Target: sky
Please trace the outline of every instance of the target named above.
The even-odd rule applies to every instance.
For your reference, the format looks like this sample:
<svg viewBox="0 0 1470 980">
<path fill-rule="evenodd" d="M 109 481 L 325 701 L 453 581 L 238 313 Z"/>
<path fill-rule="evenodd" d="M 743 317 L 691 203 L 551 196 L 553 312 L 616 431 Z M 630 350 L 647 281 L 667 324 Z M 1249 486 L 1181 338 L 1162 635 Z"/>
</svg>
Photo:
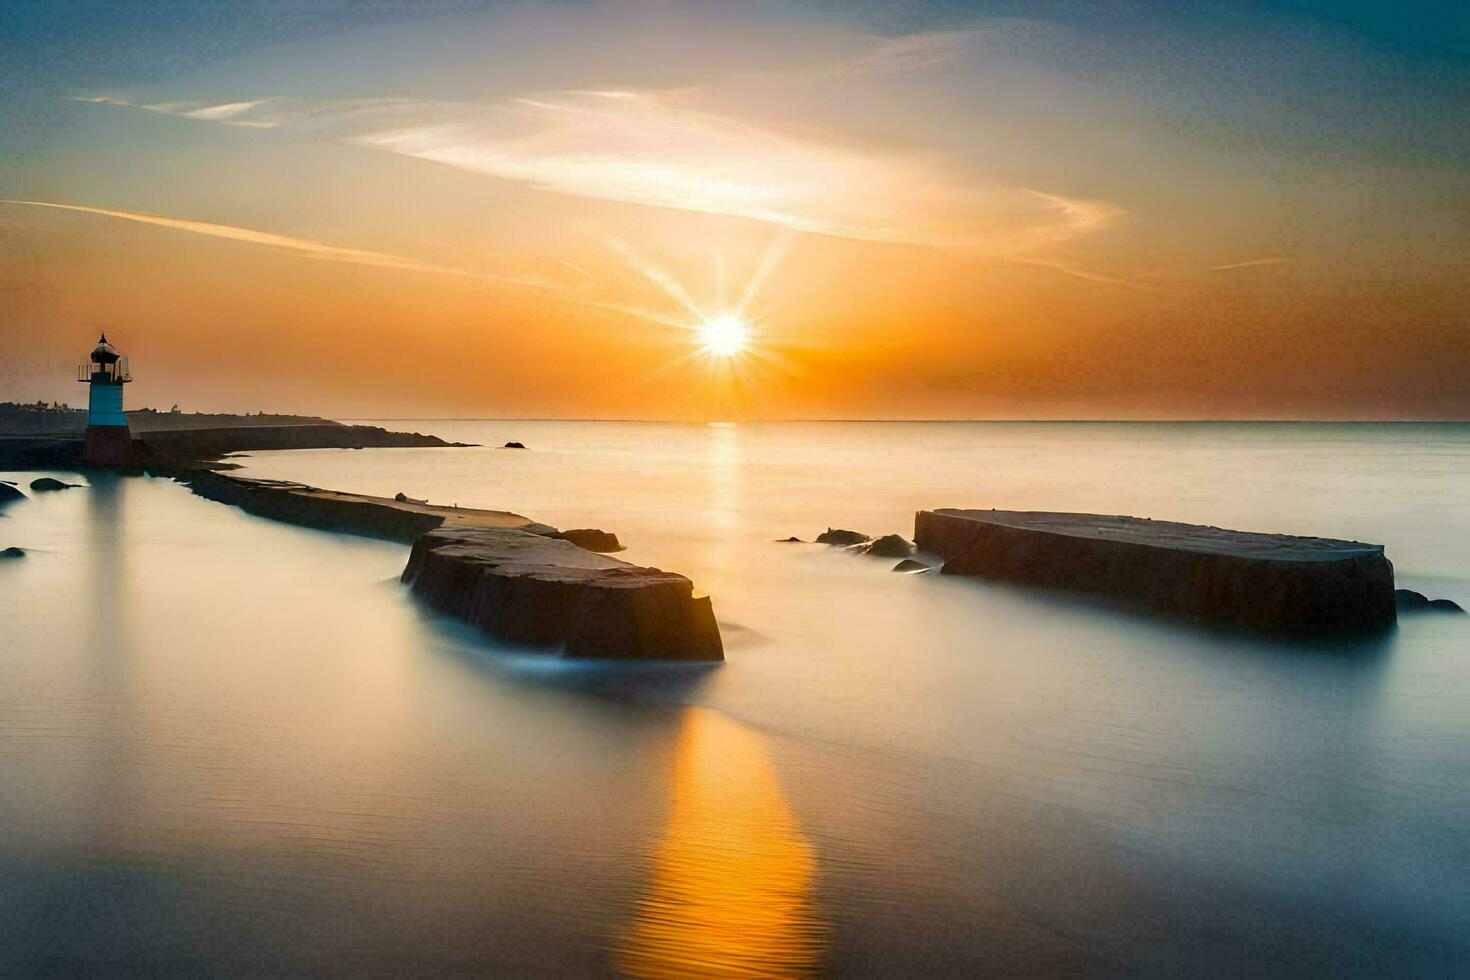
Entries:
<svg viewBox="0 0 1470 980">
<path fill-rule="evenodd" d="M 85 401 L 72 372 L 102 331 L 132 359 L 129 405 L 191 410 L 300 412 L 341 417 L 1470 419 L 1470 8 L 1462 3 L 1065 3 L 628 2 L 355 4 L 325 0 L 134 3 L 17 0 L 0 6 L 0 400 Z M 700 324 L 732 317 L 749 333 L 744 350 L 725 358 L 701 348 Z"/>
</svg>

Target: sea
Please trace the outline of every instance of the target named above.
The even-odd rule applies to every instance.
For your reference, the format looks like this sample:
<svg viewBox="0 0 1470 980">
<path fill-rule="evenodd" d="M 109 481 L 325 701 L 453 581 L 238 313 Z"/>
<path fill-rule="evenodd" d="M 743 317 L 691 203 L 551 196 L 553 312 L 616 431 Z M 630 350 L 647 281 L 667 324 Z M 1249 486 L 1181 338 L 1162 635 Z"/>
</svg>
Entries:
<svg viewBox="0 0 1470 980">
<path fill-rule="evenodd" d="M 82 488 L 35 494 L 0 511 L 0 543 L 28 553 L 0 563 L 0 975 L 1002 976 L 1466 976 L 1470 962 L 1470 617 L 1420 612 L 1380 635 L 1317 639 L 1269 636 L 1153 616 L 1094 599 L 893 568 L 894 562 L 808 542 L 828 527 L 911 536 L 916 510 L 949 507 L 1086 511 L 1383 543 L 1402 586 L 1470 606 L 1470 424 L 738 423 L 379 420 L 372 423 L 480 444 L 478 448 L 287 451 L 236 458 L 243 475 L 521 513 L 549 524 L 616 531 L 629 561 L 681 572 L 712 597 L 728 660 L 720 665 L 578 663 L 502 644 L 418 604 L 399 581 L 406 545 L 279 524 L 197 496 L 169 479 L 56 472 Z"/>
</svg>

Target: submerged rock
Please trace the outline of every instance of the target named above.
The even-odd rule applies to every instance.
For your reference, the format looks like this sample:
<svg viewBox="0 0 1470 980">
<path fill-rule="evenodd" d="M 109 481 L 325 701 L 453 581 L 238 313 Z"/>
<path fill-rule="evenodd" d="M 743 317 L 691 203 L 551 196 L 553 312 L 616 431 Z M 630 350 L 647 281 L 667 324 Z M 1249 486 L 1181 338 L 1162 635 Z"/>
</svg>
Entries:
<svg viewBox="0 0 1470 980">
<path fill-rule="evenodd" d="M 64 489 L 80 487 L 82 485 L 66 483 L 49 477 L 43 477 L 32 481 L 30 485 L 31 489 L 44 492 L 65 490 Z"/>
<path fill-rule="evenodd" d="M 597 529 L 584 528 L 564 530 L 558 535 L 563 539 L 589 551 L 603 553 L 609 553 L 625 550 L 615 533 L 607 532 Z"/>
<path fill-rule="evenodd" d="M 890 557 L 901 558 L 913 555 L 916 549 L 912 543 L 898 534 L 889 534 L 873 541 L 866 550 L 867 554 L 877 557 Z"/>
<path fill-rule="evenodd" d="M 1380 545 L 1320 538 L 1246 532 L 1129 517 L 1086 514 L 945 509 L 916 515 L 915 540 L 919 548 L 943 557 L 942 573 L 978 576 L 1002 581 L 1115 596 L 1156 610 L 1265 629 L 1298 630 L 1378 629 L 1392 624 L 1396 617 L 1393 570 Z"/>
<path fill-rule="evenodd" d="M 778 539 L 778 543 L 803 543 L 799 537 L 794 536 L 790 536 L 784 539 Z"/>
<path fill-rule="evenodd" d="M 859 532 L 843 529 L 834 529 L 829 526 L 826 531 L 818 535 L 816 539 L 817 543 L 841 546 L 847 546 L 866 543 L 871 540 L 870 536 Z"/>
<path fill-rule="evenodd" d="M 1413 590 L 1403 589 L 1397 589 L 1394 593 L 1395 604 L 1400 612 L 1432 612 L 1465 613 L 1464 609 L 1457 603 L 1449 599 L 1430 599 L 1423 594 Z"/>
<path fill-rule="evenodd" d="M 503 448 L 512 449 L 526 449 L 527 447 L 522 443 L 518 441 L 511 441 L 504 444 Z"/>
<path fill-rule="evenodd" d="M 19 547 L 11 546 L 0 551 L 0 559 L 11 559 L 24 557 L 26 552 Z"/>
<path fill-rule="evenodd" d="M 924 563 L 910 559 L 906 559 L 894 565 L 890 571 L 904 573 L 908 573 L 927 572 L 932 567 Z"/>
</svg>

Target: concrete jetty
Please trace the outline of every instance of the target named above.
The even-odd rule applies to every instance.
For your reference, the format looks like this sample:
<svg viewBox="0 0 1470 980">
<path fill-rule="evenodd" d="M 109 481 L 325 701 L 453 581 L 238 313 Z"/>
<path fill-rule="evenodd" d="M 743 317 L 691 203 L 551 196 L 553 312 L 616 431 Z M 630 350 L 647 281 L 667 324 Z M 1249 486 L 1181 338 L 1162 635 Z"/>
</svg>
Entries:
<svg viewBox="0 0 1470 980">
<path fill-rule="evenodd" d="M 1131 517 L 1068 513 L 940 509 L 916 514 L 915 541 L 919 548 L 944 558 L 941 572 L 1120 597 L 1152 609 L 1273 630 L 1341 630 L 1382 628 L 1396 622 L 1393 568 L 1380 545 L 1331 539 L 1248 532 Z"/>
</svg>

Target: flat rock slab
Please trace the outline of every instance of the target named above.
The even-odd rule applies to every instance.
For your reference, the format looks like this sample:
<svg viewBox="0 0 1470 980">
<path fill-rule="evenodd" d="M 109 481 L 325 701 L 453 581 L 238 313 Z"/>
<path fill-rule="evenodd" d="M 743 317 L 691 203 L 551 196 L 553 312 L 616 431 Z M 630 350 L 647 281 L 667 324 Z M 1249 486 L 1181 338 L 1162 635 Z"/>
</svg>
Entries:
<svg viewBox="0 0 1470 980">
<path fill-rule="evenodd" d="M 1256 533 L 1130 517 L 1066 513 L 940 509 L 916 514 L 915 544 L 945 559 L 941 572 L 1122 597 L 1154 609 L 1266 629 L 1319 630 L 1383 628 L 1396 620 L 1392 566 L 1382 546 L 1331 539 Z"/>
<path fill-rule="evenodd" d="M 694 597 L 692 582 L 683 575 L 635 565 L 588 551 L 568 541 L 515 529 L 457 525 L 430 531 L 417 539 L 402 578 L 422 600 L 503 640 L 537 646 L 558 647 L 568 658 L 706 661 L 723 661 L 722 643 L 709 597 Z"/>
</svg>

